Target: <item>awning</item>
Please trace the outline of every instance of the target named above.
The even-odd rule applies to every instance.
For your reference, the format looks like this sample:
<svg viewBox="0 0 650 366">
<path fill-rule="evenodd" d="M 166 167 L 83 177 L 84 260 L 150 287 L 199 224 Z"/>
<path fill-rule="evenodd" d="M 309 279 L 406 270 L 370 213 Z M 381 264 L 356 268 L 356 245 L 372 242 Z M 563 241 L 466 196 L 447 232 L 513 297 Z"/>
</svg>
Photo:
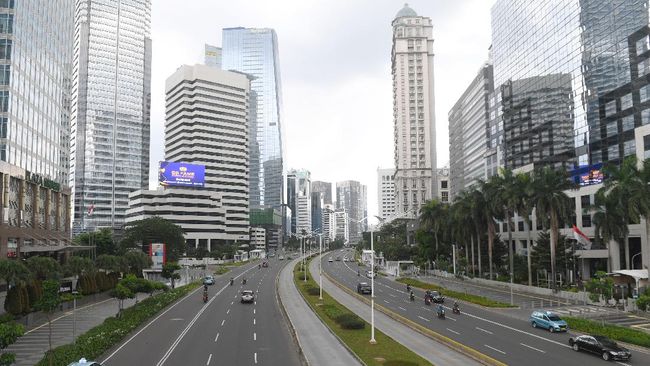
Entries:
<svg viewBox="0 0 650 366">
<path fill-rule="evenodd" d="M 635 279 L 635 281 L 643 280 L 647 280 L 648 278 L 648 270 L 646 269 L 640 269 L 638 270 L 620 270 L 614 271 L 609 275 L 622 275 L 629 276 Z"/>
</svg>

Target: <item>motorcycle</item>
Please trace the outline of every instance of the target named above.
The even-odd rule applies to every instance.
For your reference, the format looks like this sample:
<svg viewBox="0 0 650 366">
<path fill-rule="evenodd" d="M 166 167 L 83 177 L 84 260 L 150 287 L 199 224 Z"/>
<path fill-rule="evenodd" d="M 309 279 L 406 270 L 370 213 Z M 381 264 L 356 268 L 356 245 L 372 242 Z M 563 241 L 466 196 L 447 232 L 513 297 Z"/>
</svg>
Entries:
<svg viewBox="0 0 650 366">
<path fill-rule="evenodd" d="M 413 302 L 414 302 L 415 298 L 415 296 L 411 291 L 410 296 L 410 301 Z"/>
<path fill-rule="evenodd" d="M 459 305 L 455 305 L 452 309 L 452 312 L 455 314 L 459 314 L 460 316 L 460 310 L 458 306 Z"/>
<path fill-rule="evenodd" d="M 232 277 L 230 280 L 230 286 L 233 286 L 234 282 L 234 280 Z"/>
<path fill-rule="evenodd" d="M 407 286 L 407 292 L 411 292 L 411 287 L 408 283 Z"/>
<path fill-rule="evenodd" d="M 244 279 L 242 281 L 243 286 L 244 285 L 246 285 L 246 281 L 248 280 Z"/>
<path fill-rule="evenodd" d="M 430 306 L 432 302 L 429 296 L 425 296 L 424 300 L 425 304 L 426 305 Z"/>
<path fill-rule="evenodd" d="M 203 301 L 205 304 L 208 300 L 208 295 L 207 291 L 204 291 L 203 294 Z"/>
<path fill-rule="evenodd" d="M 441 311 L 440 309 L 437 313 L 438 318 L 443 319 L 445 319 L 445 311 L 443 308 Z"/>
</svg>

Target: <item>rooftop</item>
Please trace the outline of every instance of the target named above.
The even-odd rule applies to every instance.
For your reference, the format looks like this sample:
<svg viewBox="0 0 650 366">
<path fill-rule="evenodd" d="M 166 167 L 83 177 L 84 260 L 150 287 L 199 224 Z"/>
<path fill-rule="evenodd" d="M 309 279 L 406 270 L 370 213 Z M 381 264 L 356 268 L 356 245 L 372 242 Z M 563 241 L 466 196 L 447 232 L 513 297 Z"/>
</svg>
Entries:
<svg viewBox="0 0 650 366">
<path fill-rule="evenodd" d="M 408 3 L 405 3 L 403 8 L 396 14 L 395 18 L 406 17 L 413 17 L 417 16 L 417 14 L 413 9 L 408 6 Z"/>
</svg>

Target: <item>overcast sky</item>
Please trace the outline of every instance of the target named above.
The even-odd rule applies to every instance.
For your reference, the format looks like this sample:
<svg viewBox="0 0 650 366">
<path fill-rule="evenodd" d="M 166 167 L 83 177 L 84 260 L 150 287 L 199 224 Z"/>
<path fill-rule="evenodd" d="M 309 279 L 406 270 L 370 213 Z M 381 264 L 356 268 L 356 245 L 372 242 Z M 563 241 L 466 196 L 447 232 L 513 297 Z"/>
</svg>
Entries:
<svg viewBox="0 0 650 366">
<path fill-rule="evenodd" d="M 287 150 L 285 168 L 304 168 L 311 171 L 313 180 L 330 181 L 357 180 L 368 186 L 368 208 L 370 216 L 377 213 L 377 193 L 376 168 L 393 166 L 392 80 L 390 66 L 391 38 L 391 21 L 404 4 L 402 0 L 305 0 L 298 1 L 260 0 L 185 0 L 181 3 L 169 0 L 153 0 L 152 16 L 153 62 L 152 68 L 151 161 L 150 186 L 156 186 L 158 162 L 164 158 L 164 80 L 183 64 L 202 63 L 204 43 L 221 46 L 221 28 L 240 26 L 275 29 L 278 35 L 282 81 L 284 137 Z M 436 124 L 438 167 L 449 164 L 448 126 L 447 113 L 487 59 L 490 42 L 490 14 L 491 0 L 416 0 L 408 3 L 419 15 L 430 17 L 433 23 Z"/>
</svg>

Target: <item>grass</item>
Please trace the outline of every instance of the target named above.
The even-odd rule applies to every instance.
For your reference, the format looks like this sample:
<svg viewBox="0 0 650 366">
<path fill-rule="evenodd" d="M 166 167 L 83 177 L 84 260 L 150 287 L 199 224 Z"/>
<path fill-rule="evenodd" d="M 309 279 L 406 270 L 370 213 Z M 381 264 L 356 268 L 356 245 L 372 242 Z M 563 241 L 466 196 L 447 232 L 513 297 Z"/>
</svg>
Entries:
<svg viewBox="0 0 650 366">
<path fill-rule="evenodd" d="M 257 259 L 253 259 L 253 260 L 244 261 L 234 262 L 226 264 L 224 265 L 231 267 L 237 267 L 252 263 L 253 263 L 258 260 Z"/>
<path fill-rule="evenodd" d="M 294 281 L 297 287 L 311 307 L 315 312 L 332 331 L 368 366 L 402 366 L 431 365 L 431 363 L 416 354 L 380 331 L 375 330 L 375 338 L 377 343 L 373 345 L 369 343 L 371 332 L 370 325 L 364 321 L 365 326 L 361 329 L 343 329 L 340 324 L 345 324 L 342 320 L 356 315 L 332 298 L 327 292 L 323 291 L 323 300 L 319 300 L 318 292 L 312 289 L 319 289 L 316 282 L 308 275 L 308 281 L 304 283 L 304 273 L 299 270 L 298 265 L 294 269 Z"/>
<path fill-rule="evenodd" d="M 605 323 L 604 325 L 597 321 L 580 318 L 568 317 L 563 317 L 570 329 L 590 334 L 596 334 L 605 336 L 615 340 L 639 346 L 650 348 L 650 334 L 646 333 L 642 331 L 620 326 Z"/>
<path fill-rule="evenodd" d="M 218 267 L 214 270 L 214 274 L 217 275 L 222 275 L 230 271 L 230 268 L 229 268 L 225 266 L 216 266 Z"/>
<path fill-rule="evenodd" d="M 414 287 L 417 287 L 422 289 L 439 291 L 444 295 L 475 304 L 487 307 L 498 308 L 503 308 L 516 307 L 510 304 L 492 300 L 482 296 L 475 295 L 449 290 L 443 287 L 433 284 L 409 278 L 398 278 L 397 282 L 408 284 Z"/>
</svg>

